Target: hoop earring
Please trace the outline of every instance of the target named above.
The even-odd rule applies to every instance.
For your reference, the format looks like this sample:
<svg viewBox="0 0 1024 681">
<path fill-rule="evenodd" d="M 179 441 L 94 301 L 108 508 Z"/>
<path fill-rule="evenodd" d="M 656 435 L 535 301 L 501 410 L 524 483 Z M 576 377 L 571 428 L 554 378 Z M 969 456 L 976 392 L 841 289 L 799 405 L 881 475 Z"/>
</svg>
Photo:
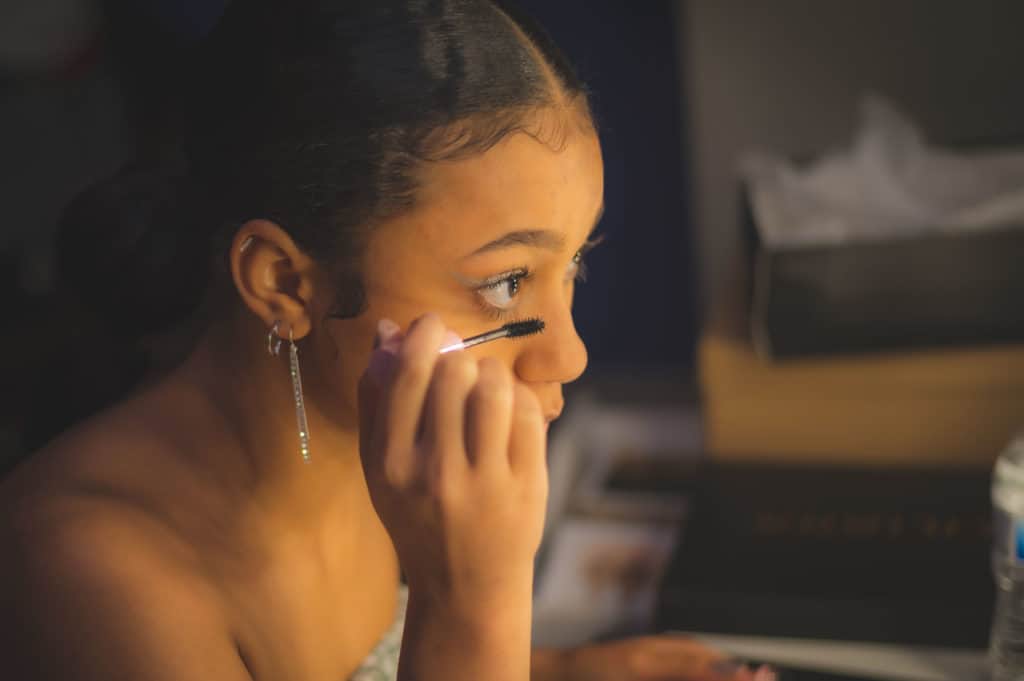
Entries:
<svg viewBox="0 0 1024 681">
<path fill-rule="evenodd" d="M 309 432 L 305 408 L 297 346 L 294 341 L 292 329 L 289 333 L 290 372 L 293 388 L 293 394 L 295 405 L 299 439 L 299 448 L 303 461 L 307 464 L 311 462 L 309 443 Z"/>
<path fill-rule="evenodd" d="M 267 350 L 270 355 L 275 357 L 279 355 L 283 339 L 282 340 L 279 334 L 280 321 L 275 321 L 274 325 L 269 331 L 267 337 Z"/>
</svg>

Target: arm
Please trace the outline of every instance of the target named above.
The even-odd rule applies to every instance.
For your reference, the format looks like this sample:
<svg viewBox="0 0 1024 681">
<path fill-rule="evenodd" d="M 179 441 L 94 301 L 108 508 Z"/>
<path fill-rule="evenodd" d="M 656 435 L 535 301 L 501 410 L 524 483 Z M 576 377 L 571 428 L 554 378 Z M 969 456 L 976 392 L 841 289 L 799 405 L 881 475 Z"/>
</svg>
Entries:
<svg viewBox="0 0 1024 681">
<path fill-rule="evenodd" d="M 447 681 L 508 680 L 524 680 L 529 677 L 531 624 L 530 583 L 528 578 L 518 594 L 509 593 L 509 598 L 502 603 L 492 603 L 485 607 L 460 607 L 455 598 L 448 602 L 439 602 L 419 597 L 411 590 L 401 654 L 399 681 L 420 681 L 430 679 L 443 679 Z"/>
<path fill-rule="evenodd" d="M 446 330 L 436 316 L 424 316 L 413 325 L 404 340 L 394 332 L 382 338 L 360 385 L 360 454 L 373 505 L 392 538 L 408 580 L 410 597 L 398 675 L 399 681 L 525 681 L 529 680 L 533 561 L 542 533 L 547 487 L 543 417 L 537 397 L 496 359 L 475 359 L 464 351 L 439 357 Z"/>
<path fill-rule="evenodd" d="M 538 649 L 534 651 L 531 672 L 531 681 L 775 681 L 775 672 L 767 667 L 753 670 L 739 662 L 731 659 L 693 639 L 678 635 L 657 635 L 631 638 L 564 649 Z"/>
<path fill-rule="evenodd" d="M 252 681 L 225 627 L 194 580 L 168 569 L 167 563 L 145 553 L 143 540 L 126 545 L 124 536 L 107 528 L 103 532 L 78 527 L 57 537 L 29 540 L 27 546 L 18 547 L 17 564 L 6 566 L 6 601 L 11 607 L 4 607 L 0 656 L 3 673 L 22 680 L 103 681 L 119 680 L 156 681 Z"/>
</svg>

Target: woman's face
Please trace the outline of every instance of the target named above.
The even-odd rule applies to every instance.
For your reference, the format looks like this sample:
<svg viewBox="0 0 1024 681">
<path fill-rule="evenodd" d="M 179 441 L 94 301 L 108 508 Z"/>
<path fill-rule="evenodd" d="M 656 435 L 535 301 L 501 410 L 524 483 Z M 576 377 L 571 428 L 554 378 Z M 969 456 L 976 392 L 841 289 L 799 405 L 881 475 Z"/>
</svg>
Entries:
<svg viewBox="0 0 1024 681">
<path fill-rule="evenodd" d="M 318 354 L 334 364 L 326 373 L 341 382 L 332 389 L 354 413 L 356 384 L 368 361 L 378 319 L 387 317 L 404 327 L 417 317 L 432 311 L 463 338 L 518 320 L 538 318 L 545 322 L 545 332 L 527 338 L 497 341 L 469 350 L 474 356 L 499 358 L 535 392 L 548 419 L 556 418 L 563 408 L 562 385 L 581 376 L 588 356 L 572 320 L 571 307 L 581 258 L 603 209 L 603 162 L 596 134 L 570 122 L 566 144 L 553 148 L 525 134 L 513 134 L 480 156 L 429 165 L 415 209 L 374 229 L 365 256 L 363 278 L 367 295 L 367 310 L 355 319 L 326 322 L 338 352 Z"/>
</svg>

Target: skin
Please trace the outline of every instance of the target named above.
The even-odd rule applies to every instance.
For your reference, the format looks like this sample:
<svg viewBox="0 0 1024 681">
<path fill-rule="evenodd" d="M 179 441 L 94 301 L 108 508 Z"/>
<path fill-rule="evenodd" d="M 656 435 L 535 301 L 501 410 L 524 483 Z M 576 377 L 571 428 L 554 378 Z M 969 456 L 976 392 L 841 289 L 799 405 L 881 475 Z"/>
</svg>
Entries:
<svg viewBox="0 0 1024 681">
<path fill-rule="evenodd" d="M 209 328 L 185 361 L 159 381 L 59 438 L 7 478 L 0 489 L 4 544 L 13 547 L 0 573 L 5 618 L 0 653 L 19 679 L 184 679 L 339 681 L 355 670 L 393 620 L 401 557 L 410 586 L 410 606 L 401 662 L 403 679 L 695 679 L 754 678 L 750 670 L 725 668 L 719 655 L 683 638 L 646 638 L 568 651 L 534 651 L 530 669 L 529 626 L 533 555 L 539 542 L 545 495 L 544 431 L 562 409 L 562 387 L 585 371 L 586 352 L 572 322 L 574 258 L 587 241 L 602 209 L 603 167 L 597 136 L 570 110 L 544 112 L 569 133 L 557 149 L 524 134 L 512 135 L 481 156 L 427 167 L 416 207 L 374 228 L 363 265 L 369 307 L 353 320 L 326 319 L 333 294 L 327 274 L 277 224 L 252 220 L 237 231 L 230 254 L 234 304 Z M 299 345 L 314 464 L 305 466 L 299 456 L 286 350 L 276 359 L 266 353 L 266 333 L 275 323 Z M 448 332 L 466 336 L 529 316 L 544 319 L 546 331 L 530 338 L 497 342 L 439 358 L 436 351 Z M 533 273 L 511 297 L 509 284 L 478 293 L 481 280 L 523 267 Z M 547 232 L 542 244 L 514 244 L 473 254 L 484 245 L 520 229 Z M 396 328 L 377 339 L 380 319 L 394 320 Z"/>
</svg>

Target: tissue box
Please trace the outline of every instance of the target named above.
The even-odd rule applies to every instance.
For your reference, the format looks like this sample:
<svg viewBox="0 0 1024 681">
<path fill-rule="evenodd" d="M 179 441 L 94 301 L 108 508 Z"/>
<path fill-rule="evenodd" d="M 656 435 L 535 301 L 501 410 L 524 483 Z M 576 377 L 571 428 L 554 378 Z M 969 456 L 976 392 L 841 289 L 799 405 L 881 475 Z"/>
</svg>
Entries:
<svg viewBox="0 0 1024 681">
<path fill-rule="evenodd" d="M 936 349 L 921 351 L 766 362 L 759 358 L 739 327 L 747 315 L 738 307 L 720 309 L 701 336 L 698 353 L 700 390 L 706 450 L 715 461 L 924 468 L 945 466 L 990 469 L 997 455 L 1024 424 L 1024 344 Z"/>
<path fill-rule="evenodd" d="M 774 250 L 761 244 L 748 209 L 747 222 L 749 265 L 752 273 L 749 293 L 751 334 L 758 354 L 771 359 L 943 346 L 1024 342 L 1024 225 L 966 233 L 948 233 L 844 245 Z"/>
</svg>

